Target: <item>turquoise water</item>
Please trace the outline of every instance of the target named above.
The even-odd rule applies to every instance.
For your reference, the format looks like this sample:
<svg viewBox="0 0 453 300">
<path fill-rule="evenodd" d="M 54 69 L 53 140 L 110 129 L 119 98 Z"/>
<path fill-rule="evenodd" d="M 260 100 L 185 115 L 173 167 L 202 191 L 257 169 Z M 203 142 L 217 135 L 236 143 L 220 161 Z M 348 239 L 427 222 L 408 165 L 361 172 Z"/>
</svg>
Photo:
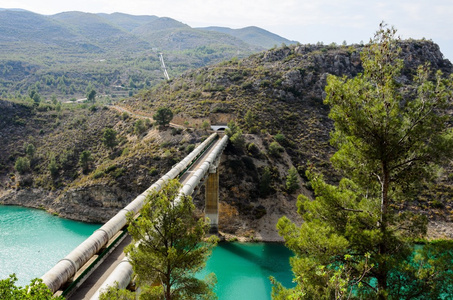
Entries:
<svg viewBox="0 0 453 300">
<path fill-rule="evenodd" d="M 289 264 L 289 258 L 293 253 L 283 245 L 274 243 L 220 243 L 213 251 L 211 258 L 208 261 L 205 270 L 201 273 L 202 277 L 209 273 L 214 272 L 218 280 L 215 290 L 219 300 L 262 300 L 271 299 L 271 285 L 269 280 L 269 276 L 273 276 L 286 287 L 293 287 L 291 268 Z"/>
<path fill-rule="evenodd" d="M 16 273 L 18 280 L 17 284 L 22 285 L 28 284 L 32 278 L 40 277 L 102 225 L 89 224 L 63 219 L 49 214 L 44 211 L 33 209 L 11 206 L 4 206 L 0 205 L 0 279 L 6 279 L 9 274 Z"/>
<path fill-rule="evenodd" d="M 19 285 L 27 285 L 32 278 L 40 277 L 101 226 L 62 219 L 40 210 L 0 205 L 0 279 L 7 278 L 9 274 L 16 273 Z M 218 282 L 215 291 L 220 300 L 262 300 L 271 299 L 271 286 L 268 276 L 273 276 L 285 286 L 289 287 L 293 286 L 291 269 L 289 263 L 289 257 L 293 254 L 284 245 L 272 243 L 220 243 L 214 250 L 201 277 L 212 272 L 216 274 Z"/>
</svg>

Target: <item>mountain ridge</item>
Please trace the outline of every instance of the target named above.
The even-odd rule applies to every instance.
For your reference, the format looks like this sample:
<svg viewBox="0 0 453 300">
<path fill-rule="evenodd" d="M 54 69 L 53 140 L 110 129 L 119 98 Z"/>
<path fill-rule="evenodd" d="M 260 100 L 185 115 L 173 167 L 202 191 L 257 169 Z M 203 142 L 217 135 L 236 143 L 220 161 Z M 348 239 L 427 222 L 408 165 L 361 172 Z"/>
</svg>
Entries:
<svg viewBox="0 0 453 300">
<path fill-rule="evenodd" d="M 24 10 L 16 10 L 0 9 L 0 73 L 0 94 L 6 99 L 18 94 L 25 97 L 33 90 L 48 98 L 53 94 L 64 97 L 66 101 L 75 98 L 85 97 L 87 87 L 92 86 L 107 101 L 113 98 L 136 94 L 143 88 L 152 86 L 164 79 L 158 54 L 164 52 L 169 76 L 176 76 L 191 68 L 196 68 L 237 57 L 241 58 L 266 49 L 255 42 L 249 44 L 246 40 L 224 33 L 197 29 L 170 18 L 144 15 L 138 16 L 119 13 L 105 14 L 97 14 L 72 11 L 47 16 Z M 276 40 L 274 44 L 281 42 Z"/>
<path fill-rule="evenodd" d="M 200 27 L 199 29 L 203 30 L 220 32 L 232 35 L 242 40 L 247 41 L 252 44 L 266 48 L 270 48 L 284 44 L 295 44 L 298 42 L 289 40 L 259 27 L 255 26 L 249 26 L 242 28 L 237 29 L 233 29 L 226 27 L 209 26 L 211 27 Z"/>
</svg>

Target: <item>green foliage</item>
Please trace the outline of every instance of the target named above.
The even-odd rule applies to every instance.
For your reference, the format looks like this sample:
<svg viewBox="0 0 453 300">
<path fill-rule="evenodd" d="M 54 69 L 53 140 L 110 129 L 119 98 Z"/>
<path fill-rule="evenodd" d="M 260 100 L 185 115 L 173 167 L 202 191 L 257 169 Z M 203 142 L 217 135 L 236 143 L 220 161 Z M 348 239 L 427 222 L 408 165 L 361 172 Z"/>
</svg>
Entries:
<svg viewBox="0 0 453 300">
<path fill-rule="evenodd" d="M 149 175 L 154 176 L 158 175 L 159 173 L 158 169 L 155 168 L 151 168 L 149 171 Z"/>
<path fill-rule="evenodd" d="M 269 155 L 276 157 L 280 157 L 280 153 L 284 151 L 283 147 L 277 142 L 275 141 L 269 145 L 268 151 Z"/>
<path fill-rule="evenodd" d="M 30 143 L 26 143 L 24 146 L 25 153 L 29 160 L 32 160 L 34 158 L 36 151 L 36 149 L 34 145 Z"/>
<path fill-rule="evenodd" d="M 244 117 L 244 121 L 247 127 L 249 128 L 253 127 L 256 119 L 256 117 L 252 111 L 250 110 L 248 110 L 245 115 Z"/>
<path fill-rule="evenodd" d="M 36 90 L 31 90 L 29 94 L 29 97 L 33 100 L 35 104 L 39 104 L 41 100 L 41 97 Z"/>
<path fill-rule="evenodd" d="M 52 153 L 50 156 L 49 161 L 48 168 L 50 172 L 52 177 L 56 177 L 58 175 L 58 171 L 59 167 L 56 161 L 55 155 Z"/>
<path fill-rule="evenodd" d="M 243 149 L 245 146 L 245 139 L 242 133 L 242 130 L 238 129 L 237 132 L 230 137 L 230 140 L 233 145 L 236 149 Z"/>
<path fill-rule="evenodd" d="M 269 195 L 272 190 L 271 186 L 272 180 L 272 175 L 270 170 L 269 167 L 265 167 L 261 176 L 260 182 L 259 185 L 260 196 L 265 197 Z"/>
<path fill-rule="evenodd" d="M 187 144 L 186 151 L 188 153 L 192 152 L 195 148 L 195 145 L 193 144 L 189 144 L 188 146 Z"/>
<path fill-rule="evenodd" d="M 259 149 L 254 143 L 250 143 L 249 145 L 248 143 L 247 149 L 249 154 L 255 157 L 258 157 L 260 153 Z"/>
<path fill-rule="evenodd" d="M 343 177 L 338 185 L 327 184 L 322 176 L 312 171 L 306 172 L 317 197 L 313 202 L 301 194 L 298 199 L 298 210 L 305 222 L 299 227 L 285 217 L 279 220 L 277 227 L 287 244 L 296 254 L 291 263 L 298 285 L 297 289 L 307 298 L 345 298 L 438 299 L 453 283 L 453 272 L 440 266 L 452 258 L 448 250 L 444 256 L 437 256 L 440 252 L 429 247 L 418 248 L 414 256 L 414 239 L 425 236 L 427 221 L 425 217 L 407 212 L 402 214 L 393 208 L 398 203 L 411 201 L 422 184 L 432 179 L 435 172 L 435 166 L 451 155 L 453 150 L 453 135 L 446 122 L 449 118 L 446 113 L 453 86 L 453 77 L 445 79 L 439 71 L 432 77 L 427 65 L 419 67 L 412 86 L 402 86 L 398 81 L 404 63 L 398 58 L 400 50 L 394 37 L 397 31 L 385 27 L 380 28 L 371 44 L 366 47 L 361 55 L 364 73 L 352 78 L 328 76 L 325 102 L 331 106 L 330 117 L 334 122 L 335 128 L 331 142 L 339 149 L 332 158 L 333 166 L 342 172 Z M 276 289 L 281 290 L 284 295 L 290 292 L 276 285 Z"/>
<path fill-rule="evenodd" d="M 79 158 L 79 162 L 84 172 L 86 172 L 89 170 L 90 164 L 92 160 L 91 152 L 89 150 L 85 150 L 80 154 Z"/>
<path fill-rule="evenodd" d="M 105 128 L 103 132 L 102 142 L 103 142 L 106 147 L 111 148 L 115 147 L 117 145 L 117 141 L 116 138 L 117 133 L 114 129 L 110 128 Z"/>
<path fill-rule="evenodd" d="M 291 167 L 288 172 L 288 176 L 286 178 L 286 188 L 289 194 L 290 193 L 291 194 L 295 192 L 300 186 L 299 187 L 298 173 L 296 168 L 295 167 Z"/>
<path fill-rule="evenodd" d="M 209 129 L 210 129 L 211 125 L 210 125 L 209 121 L 205 120 L 206 121 L 203 121 L 202 125 L 202 129 L 206 131 Z"/>
<path fill-rule="evenodd" d="M 24 157 L 18 157 L 15 163 L 15 167 L 16 171 L 20 173 L 20 174 L 24 174 L 28 171 L 30 170 L 30 162 L 28 158 Z"/>
<path fill-rule="evenodd" d="M 118 284 L 115 285 L 117 286 L 111 286 L 104 292 L 100 294 L 99 299 L 102 300 L 137 300 L 136 295 L 134 292 L 124 289 L 120 289 L 118 288 Z"/>
<path fill-rule="evenodd" d="M 93 89 L 92 89 L 88 91 L 86 95 L 87 100 L 90 102 L 94 103 L 95 101 L 96 95 L 96 91 Z"/>
<path fill-rule="evenodd" d="M 242 130 L 238 127 L 234 121 L 230 121 L 228 124 L 228 128 L 226 129 L 226 133 L 229 137 L 230 141 L 235 148 L 240 150 L 245 148 L 245 139 L 243 135 Z"/>
<path fill-rule="evenodd" d="M 274 136 L 275 141 L 276 141 L 281 145 L 285 145 L 287 144 L 287 140 L 285 136 L 286 135 L 284 135 L 280 133 L 279 133 Z"/>
<path fill-rule="evenodd" d="M 15 285 L 17 278 L 15 274 L 11 274 L 7 279 L 0 280 L 0 299 L 5 300 L 64 300 L 63 296 L 53 297 L 52 293 L 48 287 L 43 283 L 41 279 L 35 279 L 31 280 L 30 284 L 24 287 L 19 287 Z"/>
<path fill-rule="evenodd" d="M 156 122 L 159 125 L 163 126 L 167 126 L 173 118 L 173 113 L 170 108 L 164 107 L 162 107 L 157 110 L 157 111 L 153 116 L 153 118 Z"/>
<path fill-rule="evenodd" d="M 206 281 L 197 279 L 194 275 L 203 268 L 212 248 L 218 240 L 215 236 L 205 239 L 210 226 L 207 220 L 194 218 L 194 206 L 191 197 L 185 197 L 177 198 L 181 185 L 175 180 L 171 180 L 161 191 L 153 193 L 148 196 L 145 204 L 141 211 L 141 217 L 135 220 L 129 215 L 130 224 L 128 229 L 133 238 L 133 243 L 125 249 L 130 258 L 139 286 L 144 288 L 140 297 L 148 297 L 152 299 L 214 299 L 212 288 L 216 281 L 212 278 Z M 152 286 L 157 282 L 159 286 Z"/>
<path fill-rule="evenodd" d="M 146 130 L 146 127 L 144 121 L 141 119 L 137 120 L 136 120 L 134 124 L 134 134 L 139 135 L 143 134 Z"/>
</svg>

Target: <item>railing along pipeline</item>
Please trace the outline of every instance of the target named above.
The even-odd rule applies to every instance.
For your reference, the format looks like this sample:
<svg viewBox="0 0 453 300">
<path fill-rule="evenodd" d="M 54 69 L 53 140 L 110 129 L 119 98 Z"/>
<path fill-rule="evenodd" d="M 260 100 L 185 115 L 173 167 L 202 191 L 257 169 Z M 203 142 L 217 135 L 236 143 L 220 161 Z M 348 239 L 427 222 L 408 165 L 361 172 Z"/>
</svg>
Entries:
<svg viewBox="0 0 453 300">
<path fill-rule="evenodd" d="M 182 172 L 198 157 L 200 153 L 205 151 L 208 146 L 219 136 L 215 133 L 210 136 L 201 144 L 144 192 L 134 199 L 131 203 L 121 210 L 113 217 L 65 257 L 61 260 L 51 269 L 41 277 L 43 281 L 54 294 L 64 284 L 76 274 L 76 272 L 104 247 L 112 237 L 116 235 L 127 223 L 127 219 L 126 215 L 129 213 L 137 214 L 142 207 L 147 195 L 152 192 L 161 190 L 169 180 L 176 178 Z"/>
</svg>

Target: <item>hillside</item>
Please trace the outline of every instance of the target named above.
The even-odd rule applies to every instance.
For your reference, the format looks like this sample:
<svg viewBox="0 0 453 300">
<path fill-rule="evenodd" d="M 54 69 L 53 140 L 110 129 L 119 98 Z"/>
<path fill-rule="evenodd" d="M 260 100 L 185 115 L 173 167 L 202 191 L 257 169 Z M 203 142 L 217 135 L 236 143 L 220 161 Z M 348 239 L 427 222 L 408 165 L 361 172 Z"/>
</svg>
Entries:
<svg viewBox="0 0 453 300">
<path fill-rule="evenodd" d="M 220 227 L 222 232 L 254 239 L 279 240 L 275 228 L 276 222 L 283 214 L 298 222 L 295 205 L 298 193 L 313 196 L 305 176 L 306 167 L 312 166 L 325 174 L 330 182 L 338 181 L 338 175 L 332 170 L 329 159 L 334 150 L 329 143 L 329 134 L 333 125 L 328 116 L 329 108 L 322 103 L 327 74 L 352 77 L 362 71 L 360 57 L 361 45 L 346 46 L 328 45 L 290 45 L 256 54 L 244 59 L 234 59 L 215 65 L 185 72 L 180 76 L 119 103 L 121 107 L 149 117 L 160 107 L 169 105 L 175 114 L 173 122 L 188 128 L 184 130 L 158 130 L 150 127 L 140 136 L 133 133 L 136 120 L 103 106 L 93 109 L 86 107 L 72 108 L 66 105 L 60 113 L 55 106 L 15 104 L 5 101 L 1 102 L 4 122 L 0 124 L 0 139 L 1 186 L 0 203 L 15 203 L 37 207 L 42 206 L 65 217 L 92 221 L 102 219 L 131 199 L 185 154 L 193 143 L 199 141 L 209 133 L 200 129 L 204 120 L 214 124 L 225 124 L 234 119 L 245 134 L 245 147 L 227 146 L 220 167 L 220 192 L 221 204 Z M 426 188 L 412 203 L 402 203 L 398 209 L 410 209 L 429 216 L 430 237 L 453 237 L 451 213 L 453 209 L 450 199 L 453 194 L 453 178 L 448 175 L 452 168 L 451 163 L 446 161 L 435 184 Z M 407 40 L 400 43 L 405 66 L 400 82 L 410 86 L 416 66 L 426 62 L 447 74 L 453 73 L 453 65 L 443 58 L 438 46 L 432 42 Z M 25 156 L 24 143 L 36 142 L 38 158 L 31 171 L 24 176 L 14 171 L 14 164 L 18 157 Z M 119 143 L 113 151 L 101 144 L 102 130 L 107 127 L 114 128 L 118 133 Z M 89 172 L 83 173 L 76 159 L 84 148 L 96 153 Z M 300 188 L 290 194 L 286 188 L 286 178 L 292 166 L 298 170 Z M 53 152 L 60 165 L 57 180 L 53 181 L 48 167 L 51 157 Z M 198 208 L 203 209 L 203 192 L 194 198 Z M 72 166 L 64 168 L 66 157 L 72 152 Z"/>
<path fill-rule="evenodd" d="M 146 189 L 189 151 L 206 136 L 206 132 L 199 133 L 188 131 L 152 128 L 149 121 L 141 120 L 140 130 L 136 129 L 138 120 L 129 115 L 104 106 L 70 105 L 42 105 L 38 107 L 21 102 L 17 103 L 0 100 L 0 204 L 18 204 L 29 207 L 44 208 L 63 217 L 92 222 L 104 222 Z M 102 144 L 103 134 L 107 127 L 116 131 L 116 145 L 111 148 Z M 18 159 L 28 159 L 29 165 L 22 173 L 14 167 Z M 83 151 L 89 151 L 92 155 L 85 170 L 80 158 Z M 29 145 L 33 145 L 34 151 L 28 151 Z"/>
<path fill-rule="evenodd" d="M 0 46 L 2 50 L 0 54 L 0 94 L 3 98 L 26 97 L 32 89 L 48 99 L 54 94 L 66 100 L 73 98 L 84 98 L 88 87 L 93 87 L 106 102 L 118 97 L 125 97 L 135 94 L 141 90 L 153 86 L 164 79 L 159 60 L 159 53 L 164 52 L 168 70 L 171 76 L 176 76 L 189 69 L 217 63 L 235 57 L 246 57 L 265 48 L 229 34 L 196 29 L 170 18 L 151 16 L 135 16 L 117 13 L 111 14 L 95 14 L 79 12 L 67 12 L 46 16 L 23 10 L 0 10 Z M 275 35 L 276 45 L 281 38 Z"/>
<path fill-rule="evenodd" d="M 130 107 L 138 107 L 142 110 L 154 111 L 158 107 L 168 105 L 178 114 L 174 121 L 190 120 L 201 125 L 201 120 L 209 120 L 213 123 L 217 123 L 217 117 L 220 113 L 236 121 L 245 132 L 250 134 L 247 139 L 246 149 L 249 149 L 251 143 L 258 146 L 258 152 L 253 153 L 249 150 L 228 155 L 225 173 L 231 175 L 222 178 L 222 197 L 225 205 L 236 208 L 240 215 L 258 203 L 272 202 L 264 206 L 268 213 L 271 207 L 281 205 L 285 207 L 294 199 L 292 195 L 286 195 L 284 184 L 290 166 L 296 166 L 302 181 L 307 166 L 314 166 L 333 182 L 338 181 L 338 176 L 332 170 L 329 159 L 334 150 L 329 143 L 329 134 L 332 129 L 332 123 L 328 116 L 329 108 L 323 104 L 324 90 L 327 74 L 351 77 L 362 72 L 360 57 L 361 46 L 313 45 L 293 45 L 263 52 L 241 60 L 232 60 L 218 65 L 187 72 L 169 84 L 163 84 L 129 102 Z M 432 225 L 451 221 L 452 205 L 449 200 L 453 194 L 453 182 L 449 172 L 452 168 L 451 163 L 447 161 L 435 186 L 430 186 L 412 203 L 402 203 L 400 209 L 413 209 L 429 216 Z M 429 41 L 418 41 L 408 40 L 401 43 L 402 51 L 401 57 L 406 61 L 400 83 L 410 85 L 417 66 L 429 62 L 434 70 L 440 70 L 447 75 L 453 72 L 452 64 L 448 60 L 444 60 L 438 46 Z M 266 165 L 273 171 L 273 187 L 275 194 L 265 197 L 259 197 L 257 191 Z M 271 154 L 270 144 L 276 140 L 285 150 L 279 155 L 275 156 Z M 304 185 L 308 190 L 311 186 L 304 181 Z M 251 175 L 258 174 L 257 178 Z"/>
</svg>

